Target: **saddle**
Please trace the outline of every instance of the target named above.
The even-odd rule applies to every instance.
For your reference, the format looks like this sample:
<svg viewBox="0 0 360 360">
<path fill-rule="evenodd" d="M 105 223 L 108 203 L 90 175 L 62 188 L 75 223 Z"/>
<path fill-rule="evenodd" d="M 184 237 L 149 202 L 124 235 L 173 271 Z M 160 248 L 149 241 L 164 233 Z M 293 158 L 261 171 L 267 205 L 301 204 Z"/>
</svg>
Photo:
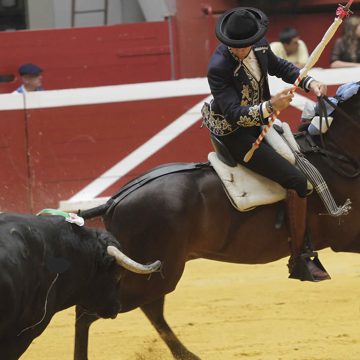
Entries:
<svg viewBox="0 0 360 360">
<path fill-rule="evenodd" d="M 208 154 L 208 159 L 221 180 L 227 195 L 230 201 L 235 208 L 240 211 L 249 211 L 260 205 L 265 205 L 275 203 L 286 199 L 286 189 L 277 183 L 267 178 L 260 175 L 236 162 L 224 144 L 216 137 L 211 134 L 211 141 L 215 151 Z M 295 165 L 295 158 L 289 146 L 277 132 L 275 126 L 280 126 L 287 141 L 297 148 L 298 146 L 295 139 L 288 124 L 277 121 L 277 125 L 270 128 L 265 137 L 265 141 L 273 147 L 277 152 L 291 163 Z M 310 193 L 313 188 L 309 181 L 308 187 Z"/>
</svg>

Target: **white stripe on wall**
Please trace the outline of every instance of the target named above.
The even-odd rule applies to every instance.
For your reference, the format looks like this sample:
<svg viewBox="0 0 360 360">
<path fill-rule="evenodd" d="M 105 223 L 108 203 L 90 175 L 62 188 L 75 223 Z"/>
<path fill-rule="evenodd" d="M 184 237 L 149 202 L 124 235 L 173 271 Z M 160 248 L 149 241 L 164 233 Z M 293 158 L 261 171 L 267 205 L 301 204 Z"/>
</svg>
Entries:
<svg viewBox="0 0 360 360">
<path fill-rule="evenodd" d="M 36 109 L 96 104 L 145 100 L 185 96 L 204 95 L 210 94 L 208 83 L 206 78 L 195 78 L 176 80 L 122 85 L 72 89 L 32 92 L 26 94 L 26 107 L 29 109 Z M 311 70 L 309 74 L 328 85 L 335 85 L 360 80 L 360 68 L 353 68 L 327 69 L 322 69 L 316 68 Z M 14 93 L 9 94 L 0 94 L 0 110 L 20 110 L 24 109 L 24 100 L 22 94 Z M 274 93 L 274 89 L 280 89 L 290 85 L 285 83 L 280 79 L 271 76 L 269 80 L 272 93 Z"/>
<path fill-rule="evenodd" d="M 200 119 L 200 111 L 204 101 L 209 101 L 211 97 L 207 97 L 193 107 L 139 147 L 134 151 L 124 158 L 103 174 L 84 188 L 79 192 L 69 199 L 69 202 L 75 202 L 93 199 L 100 194 L 126 174 L 150 157 L 182 133 Z"/>
<path fill-rule="evenodd" d="M 127 102 L 132 101 L 147 100 L 186 96 L 203 95 L 209 94 L 210 90 L 206 78 L 196 78 L 192 79 L 185 79 L 170 81 L 152 82 L 122 85 L 72 89 L 34 92 L 26 93 L 26 108 L 31 109 L 37 109 L 86 105 Z M 9 94 L 0 94 L 0 110 L 11 110 L 24 109 L 24 99 L 23 94 L 15 93 Z"/>
</svg>

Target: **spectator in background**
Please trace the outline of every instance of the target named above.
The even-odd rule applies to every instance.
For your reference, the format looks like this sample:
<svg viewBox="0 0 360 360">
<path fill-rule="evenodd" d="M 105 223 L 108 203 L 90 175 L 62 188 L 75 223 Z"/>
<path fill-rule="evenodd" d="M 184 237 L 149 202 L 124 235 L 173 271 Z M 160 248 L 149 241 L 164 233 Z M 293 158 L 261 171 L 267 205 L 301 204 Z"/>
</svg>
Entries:
<svg viewBox="0 0 360 360">
<path fill-rule="evenodd" d="M 22 85 L 15 90 L 14 93 L 22 93 L 35 91 L 39 91 L 43 90 L 42 83 L 42 74 L 43 70 L 38 66 L 34 64 L 28 63 L 29 64 L 24 64 L 19 67 L 18 71 L 22 81 Z"/>
<path fill-rule="evenodd" d="M 277 56 L 286 60 L 292 63 L 296 66 L 300 68 L 304 67 L 309 57 L 308 49 L 305 43 L 300 38 L 297 30 L 293 28 L 287 27 L 282 30 L 279 34 L 279 41 L 270 44 L 272 50 Z"/>
<path fill-rule="evenodd" d="M 360 17 L 356 16 L 353 16 L 346 19 L 344 23 L 344 31 L 343 36 L 337 39 L 332 50 L 330 63 L 332 68 L 347 67 L 360 67 Z"/>
</svg>

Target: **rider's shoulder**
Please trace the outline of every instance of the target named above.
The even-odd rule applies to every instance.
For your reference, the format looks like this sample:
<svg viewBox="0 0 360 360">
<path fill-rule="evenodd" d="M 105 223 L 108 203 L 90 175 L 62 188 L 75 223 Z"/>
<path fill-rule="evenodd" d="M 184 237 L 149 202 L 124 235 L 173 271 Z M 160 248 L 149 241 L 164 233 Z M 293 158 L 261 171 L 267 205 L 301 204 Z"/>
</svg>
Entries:
<svg viewBox="0 0 360 360">
<path fill-rule="evenodd" d="M 225 69 L 229 68 L 229 66 L 233 65 L 234 60 L 231 56 L 229 50 L 227 46 L 223 44 L 220 44 L 216 49 L 209 62 L 208 68 L 209 70 L 214 69 Z"/>
</svg>

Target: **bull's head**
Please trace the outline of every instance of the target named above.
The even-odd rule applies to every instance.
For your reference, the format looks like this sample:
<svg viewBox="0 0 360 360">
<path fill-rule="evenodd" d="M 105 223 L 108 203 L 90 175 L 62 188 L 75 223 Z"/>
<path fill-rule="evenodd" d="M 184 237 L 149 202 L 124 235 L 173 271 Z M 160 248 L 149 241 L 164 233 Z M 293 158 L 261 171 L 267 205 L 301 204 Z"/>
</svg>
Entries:
<svg viewBox="0 0 360 360">
<path fill-rule="evenodd" d="M 80 304 L 83 308 L 90 312 L 96 312 L 100 317 L 107 318 L 115 318 L 118 313 L 121 312 L 121 280 L 124 269 L 139 274 L 150 274 L 160 270 L 162 262 L 158 261 L 146 265 L 139 263 L 130 258 L 118 249 L 119 244 L 113 235 L 107 231 L 96 231 L 97 242 L 99 250 L 95 268 L 94 276 L 92 279 L 90 292 L 87 298 L 83 298 Z"/>
</svg>

